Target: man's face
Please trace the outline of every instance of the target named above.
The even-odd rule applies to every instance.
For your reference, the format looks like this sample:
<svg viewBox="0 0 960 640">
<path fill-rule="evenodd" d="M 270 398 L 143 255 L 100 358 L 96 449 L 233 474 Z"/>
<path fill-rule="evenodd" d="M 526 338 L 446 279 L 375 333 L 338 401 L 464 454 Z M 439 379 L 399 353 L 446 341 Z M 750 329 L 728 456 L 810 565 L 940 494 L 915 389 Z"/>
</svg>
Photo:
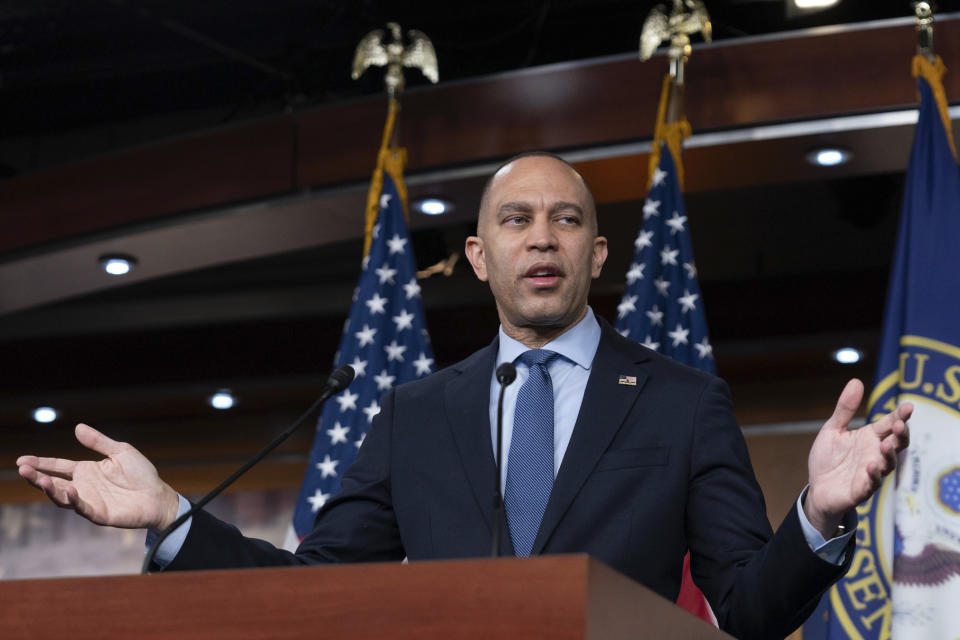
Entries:
<svg viewBox="0 0 960 640">
<path fill-rule="evenodd" d="M 571 168 L 551 157 L 531 156 L 519 159 L 501 169 L 494 177 L 478 223 L 478 237 L 467 238 L 466 253 L 480 281 L 489 281 L 504 328 L 568 328 L 580 320 L 585 312 L 591 279 L 598 277 L 607 255 L 607 239 L 596 236 L 596 219 L 587 190 L 581 179 Z"/>
</svg>

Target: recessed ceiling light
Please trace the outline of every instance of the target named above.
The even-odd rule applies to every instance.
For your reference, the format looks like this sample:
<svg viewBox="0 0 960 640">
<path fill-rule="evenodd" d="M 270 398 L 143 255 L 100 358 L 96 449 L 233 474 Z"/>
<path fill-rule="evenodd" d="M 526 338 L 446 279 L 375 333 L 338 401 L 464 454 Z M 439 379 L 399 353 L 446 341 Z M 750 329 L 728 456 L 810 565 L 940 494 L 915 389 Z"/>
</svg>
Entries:
<svg viewBox="0 0 960 640">
<path fill-rule="evenodd" d="M 838 350 L 833 353 L 833 357 L 836 362 L 843 364 L 853 364 L 859 362 L 863 356 L 863 352 L 857 349 L 850 347 L 846 347 Z"/>
<path fill-rule="evenodd" d="M 115 276 L 121 276 L 130 272 L 136 264 L 136 259 L 131 256 L 125 255 L 115 254 L 101 256 L 99 260 L 101 266 L 106 273 Z"/>
<path fill-rule="evenodd" d="M 838 147 L 825 147 L 812 150 L 806 155 L 806 159 L 813 165 L 832 167 L 847 163 L 852 159 L 852 152 L 846 149 Z"/>
<path fill-rule="evenodd" d="M 427 215 L 440 215 L 454 210 L 454 203 L 448 199 L 432 197 L 418 200 L 414 202 L 414 208 L 420 212 Z"/>
<path fill-rule="evenodd" d="M 51 407 L 39 407 L 33 411 L 33 419 L 39 423 L 50 423 L 56 420 L 57 416 L 56 410 Z"/>
<path fill-rule="evenodd" d="M 231 392 L 227 389 L 223 389 L 209 397 L 209 404 L 214 408 L 220 410 L 226 410 L 232 408 L 235 403 L 235 399 Z"/>
<path fill-rule="evenodd" d="M 840 0 L 793 0 L 795 6 L 799 9 L 814 9 L 825 8 L 837 4 Z"/>
</svg>

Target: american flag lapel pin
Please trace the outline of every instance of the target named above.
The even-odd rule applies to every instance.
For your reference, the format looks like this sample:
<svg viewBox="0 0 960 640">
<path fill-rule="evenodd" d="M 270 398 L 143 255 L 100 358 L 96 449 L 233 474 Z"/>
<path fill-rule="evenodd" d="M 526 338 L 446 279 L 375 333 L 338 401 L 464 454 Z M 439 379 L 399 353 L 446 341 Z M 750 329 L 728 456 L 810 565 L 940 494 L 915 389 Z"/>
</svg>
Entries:
<svg viewBox="0 0 960 640">
<path fill-rule="evenodd" d="M 637 380 L 635 376 L 630 376 L 621 374 L 619 377 L 619 384 L 621 385 L 636 386 Z"/>
</svg>

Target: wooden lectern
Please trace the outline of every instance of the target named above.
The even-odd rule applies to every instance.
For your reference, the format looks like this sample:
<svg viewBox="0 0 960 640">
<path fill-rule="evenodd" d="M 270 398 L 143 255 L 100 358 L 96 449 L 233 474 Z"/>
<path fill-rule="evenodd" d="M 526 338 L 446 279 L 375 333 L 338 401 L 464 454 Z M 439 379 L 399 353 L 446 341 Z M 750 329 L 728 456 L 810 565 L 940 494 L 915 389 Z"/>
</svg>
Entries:
<svg viewBox="0 0 960 640">
<path fill-rule="evenodd" d="M 520 559 L 491 559 L 382 564 L 205 571 L 136 576 L 0 581 L 0 638 L 270 638 L 440 639 L 445 638 L 510 639 L 705 639 L 730 637 L 596 560 L 581 554 Z"/>
</svg>

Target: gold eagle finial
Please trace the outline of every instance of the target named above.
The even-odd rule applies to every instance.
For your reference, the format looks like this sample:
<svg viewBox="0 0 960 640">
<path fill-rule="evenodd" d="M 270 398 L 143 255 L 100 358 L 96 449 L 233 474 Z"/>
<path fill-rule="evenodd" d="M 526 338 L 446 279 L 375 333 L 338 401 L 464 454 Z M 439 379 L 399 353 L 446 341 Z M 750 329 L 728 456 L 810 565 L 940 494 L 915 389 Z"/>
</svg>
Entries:
<svg viewBox="0 0 960 640">
<path fill-rule="evenodd" d="M 436 54 L 430 39 L 422 32 L 410 29 L 407 33 L 409 45 L 404 45 L 400 25 L 394 22 L 390 22 L 386 25 L 390 32 L 390 42 L 384 43 L 384 30 L 380 29 L 369 32 L 360 41 L 355 52 L 351 75 L 354 80 L 358 79 L 369 66 L 386 66 L 385 85 L 388 93 L 392 99 L 403 90 L 405 83 L 402 67 L 414 67 L 420 69 L 424 76 L 433 83 L 438 83 L 438 71 Z"/>
<path fill-rule="evenodd" d="M 658 5 L 651 10 L 643 25 L 640 40 L 640 58 L 645 61 L 650 58 L 663 41 L 669 41 L 670 45 L 668 52 L 671 60 L 671 73 L 676 79 L 678 84 L 682 84 L 682 62 L 691 54 L 690 36 L 701 32 L 706 43 L 712 41 L 712 27 L 709 15 L 702 0 L 673 0 L 673 9 L 668 17 L 665 5 Z"/>
<path fill-rule="evenodd" d="M 934 58 L 933 47 L 933 10 L 929 1 L 922 0 L 913 3 L 916 20 L 916 27 L 918 35 L 918 41 L 917 52 L 933 63 Z"/>
</svg>

